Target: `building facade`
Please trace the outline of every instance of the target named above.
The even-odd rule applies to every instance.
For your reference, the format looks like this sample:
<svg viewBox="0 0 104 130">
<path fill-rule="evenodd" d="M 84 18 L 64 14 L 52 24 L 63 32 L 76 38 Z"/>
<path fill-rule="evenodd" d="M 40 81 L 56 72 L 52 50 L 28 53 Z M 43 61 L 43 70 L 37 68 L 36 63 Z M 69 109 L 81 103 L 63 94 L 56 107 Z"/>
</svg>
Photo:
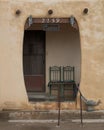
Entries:
<svg viewBox="0 0 104 130">
<path fill-rule="evenodd" d="M 0 0 L 0 50 L 1 48 L 0 55 L 0 94 L 0 106 L 1 110 L 9 108 L 14 109 L 53 109 L 57 109 L 57 102 L 43 102 L 39 103 L 34 101 L 34 103 L 29 101 L 29 93 L 35 94 L 42 93 L 48 94 L 49 92 L 48 81 L 49 83 L 49 66 L 75 66 L 75 78 L 76 84 L 79 84 L 81 91 L 86 98 L 94 100 L 94 101 L 101 100 L 101 104 L 95 108 L 100 109 L 104 109 L 104 57 L 104 16 L 103 18 L 104 10 L 104 0 L 50 0 L 52 1 L 44 0 Z M 75 106 L 75 102 L 73 103 L 67 102 L 62 102 L 62 109 L 77 109 L 80 107 Z M 74 17 L 74 21 L 71 23 L 70 19 Z M 77 97 L 79 103 L 79 94 Z"/>
</svg>

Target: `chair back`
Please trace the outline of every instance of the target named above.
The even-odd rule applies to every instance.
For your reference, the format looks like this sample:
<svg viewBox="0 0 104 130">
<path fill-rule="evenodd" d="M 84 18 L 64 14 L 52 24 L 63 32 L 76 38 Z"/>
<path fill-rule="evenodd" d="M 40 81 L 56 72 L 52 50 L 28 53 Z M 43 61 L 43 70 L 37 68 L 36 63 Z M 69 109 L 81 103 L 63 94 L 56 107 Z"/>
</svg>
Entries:
<svg viewBox="0 0 104 130">
<path fill-rule="evenodd" d="M 49 78 L 50 82 L 60 82 L 61 80 L 61 67 L 55 66 L 53 66 L 49 68 L 49 76 L 50 80 Z"/>
<path fill-rule="evenodd" d="M 75 71 L 74 73 L 74 67 L 68 66 L 64 67 L 63 68 L 63 82 L 68 82 L 75 81 L 75 73 L 74 75 Z"/>
</svg>

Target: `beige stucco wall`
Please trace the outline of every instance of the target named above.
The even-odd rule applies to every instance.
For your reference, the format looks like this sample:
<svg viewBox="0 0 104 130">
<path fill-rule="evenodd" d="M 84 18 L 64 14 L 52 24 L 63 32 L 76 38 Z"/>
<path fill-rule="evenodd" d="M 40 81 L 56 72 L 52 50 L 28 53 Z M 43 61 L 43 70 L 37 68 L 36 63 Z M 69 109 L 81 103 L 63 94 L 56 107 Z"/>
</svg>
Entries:
<svg viewBox="0 0 104 130">
<path fill-rule="evenodd" d="M 81 64 L 81 82 L 80 87 L 82 91 L 87 98 L 97 100 L 97 99 L 101 99 L 102 103 L 99 107 L 99 109 L 104 109 L 104 57 L 104 16 L 103 18 L 104 10 L 104 1 L 102 0 L 56 0 L 50 0 L 52 1 L 44 0 L 0 0 L 0 106 L 3 108 L 11 106 L 11 107 L 22 108 L 29 106 L 28 99 L 26 93 L 23 76 L 22 59 L 23 34 L 25 21 L 29 15 L 31 15 L 35 18 L 45 17 L 69 17 L 73 14 L 75 16 L 77 20 L 79 25 L 81 45 L 81 54 L 82 52 L 81 59 L 82 57 Z M 89 12 L 86 16 L 82 13 L 84 8 L 87 8 L 85 7 L 89 8 Z M 20 16 L 16 16 L 14 12 L 19 8 L 22 12 Z M 47 13 L 49 9 L 53 9 L 54 13 L 50 16 L 48 16 L 48 13 Z"/>
</svg>

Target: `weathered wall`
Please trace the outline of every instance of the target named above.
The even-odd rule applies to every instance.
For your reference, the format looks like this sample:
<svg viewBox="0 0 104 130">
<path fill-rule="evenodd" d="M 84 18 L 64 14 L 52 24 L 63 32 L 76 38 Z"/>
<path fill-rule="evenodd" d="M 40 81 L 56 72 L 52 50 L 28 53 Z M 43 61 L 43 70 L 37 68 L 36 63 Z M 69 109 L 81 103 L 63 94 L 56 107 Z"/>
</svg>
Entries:
<svg viewBox="0 0 104 130">
<path fill-rule="evenodd" d="M 25 21 L 29 15 L 31 15 L 35 18 L 45 17 L 69 17 L 73 14 L 75 16 L 78 22 L 80 31 L 81 49 L 82 54 L 81 57 L 82 58 L 81 63 L 81 82 L 80 87 L 82 91 L 87 98 L 97 100 L 97 99 L 101 99 L 102 103 L 99 107 L 100 109 L 104 109 L 104 57 L 103 59 L 104 53 L 104 16 L 103 18 L 104 10 L 104 1 L 102 0 L 56 0 L 50 0 L 52 1 L 44 0 L 0 0 L 0 56 L 0 104 L 2 108 L 11 106 L 12 108 L 14 107 L 23 108 L 29 106 L 25 88 L 23 76 L 22 59 L 23 34 Z M 82 13 L 84 8 L 88 7 L 90 12 L 86 15 Z M 19 8 L 22 12 L 20 16 L 16 16 L 14 12 Z M 50 16 L 48 16 L 48 13 L 47 13 L 49 9 L 53 9 L 54 13 Z"/>
</svg>

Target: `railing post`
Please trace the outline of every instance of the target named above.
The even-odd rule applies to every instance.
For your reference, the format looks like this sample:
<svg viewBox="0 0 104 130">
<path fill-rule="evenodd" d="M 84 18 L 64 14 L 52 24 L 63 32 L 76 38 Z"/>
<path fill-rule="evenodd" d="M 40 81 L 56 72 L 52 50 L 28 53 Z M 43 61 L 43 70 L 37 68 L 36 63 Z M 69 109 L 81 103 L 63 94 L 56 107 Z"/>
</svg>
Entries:
<svg viewBox="0 0 104 130">
<path fill-rule="evenodd" d="M 58 85 L 58 126 L 60 126 L 60 104 L 61 106 L 60 101 L 60 85 Z"/>
<path fill-rule="evenodd" d="M 81 96 L 82 96 L 80 92 L 80 115 L 81 121 L 81 125 L 83 125 L 83 121 L 82 108 L 82 101 Z"/>
</svg>

